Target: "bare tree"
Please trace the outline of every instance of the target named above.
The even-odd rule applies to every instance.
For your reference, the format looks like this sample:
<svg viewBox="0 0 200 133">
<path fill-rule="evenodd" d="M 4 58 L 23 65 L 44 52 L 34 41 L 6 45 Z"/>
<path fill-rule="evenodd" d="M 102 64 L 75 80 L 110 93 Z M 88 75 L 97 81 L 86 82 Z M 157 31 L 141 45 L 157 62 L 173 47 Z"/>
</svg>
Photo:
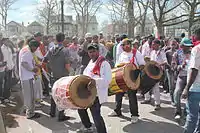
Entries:
<svg viewBox="0 0 200 133">
<path fill-rule="evenodd" d="M 139 21 L 139 23 L 141 27 L 141 31 L 140 35 L 144 36 L 145 34 L 145 29 L 147 16 L 147 12 L 149 8 L 150 0 L 138 0 L 137 2 L 137 6 L 138 6 L 141 19 L 141 21 Z"/>
<path fill-rule="evenodd" d="M 177 24 L 187 21 L 187 19 L 185 19 L 181 21 L 175 22 L 175 20 L 179 19 L 185 16 L 187 16 L 187 14 L 184 14 L 179 16 L 171 15 L 175 17 L 171 18 L 169 18 L 169 14 L 171 13 L 178 7 L 182 4 L 182 1 L 176 0 L 177 1 L 171 0 L 152 0 L 150 6 L 150 7 L 153 12 L 153 16 L 158 32 L 159 35 L 164 35 L 164 27 L 167 26 L 177 25 Z"/>
<path fill-rule="evenodd" d="M 99 10 L 103 3 L 101 0 L 71 0 L 72 5 L 74 10 L 76 11 L 78 24 L 81 25 L 82 36 L 83 35 L 87 32 L 88 29 L 88 25 L 96 14 L 98 10 Z"/>
<path fill-rule="evenodd" d="M 1 25 L 6 31 L 7 19 L 8 15 L 8 11 L 11 10 L 11 6 L 18 0 L 0 0 L 0 15 L 2 19 Z"/>
<path fill-rule="evenodd" d="M 45 30 L 46 34 L 49 34 L 50 29 L 52 28 L 53 20 L 53 16 L 57 15 L 56 14 L 56 9 L 58 8 L 58 4 L 56 0 L 46 0 L 41 3 L 44 7 L 43 8 L 39 8 L 37 9 L 38 15 L 39 20 L 45 25 Z"/>
<path fill-rule="evenodd" d="M 105 5 L 110 12 L 110 16 L 113 26 L 113 32 L 112 30 L 113 35 L 117 32 L 121 34 L 122 33 L 126 33 L 127 31 L 127 27 L 126 29 L 127 23 L 127 17 L 126 2 L 125 4 L 124 0 L 110 0 L 110 2 L 109 0 L 107 4 L 105 4 Z M 116 29 L 117 28 L 119 29 Z"/>
<path fill-rule="evenodd" d="M 188 13 L 188 34 L 190 37 L 192 30 L 193 29 L 191 29 L 194 24 L 199 21 L 200 21 L 200 10 L 199 12 L 198 7 L 200 4 L 200 0 L 183 0 L 184 4 L 183 2 L 183 8 L 182 8 L 186 13 L 187 15 Z"/>
</svg>

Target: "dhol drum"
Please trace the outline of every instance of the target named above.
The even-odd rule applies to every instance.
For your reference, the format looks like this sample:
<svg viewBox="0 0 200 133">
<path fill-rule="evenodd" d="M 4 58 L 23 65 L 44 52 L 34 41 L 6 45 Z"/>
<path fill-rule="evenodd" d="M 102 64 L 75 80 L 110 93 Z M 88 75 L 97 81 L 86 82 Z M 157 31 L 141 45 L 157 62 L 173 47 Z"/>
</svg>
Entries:
<svg viewBox="0 0 200 133">
<path fill-rule="evenodd" d="M 71 76 L 63 77 L 56 81 L 53 86 L 52 91 L 52 96 L 59 110 L 70 109 L 84 109 L 90 107 L 93 103 L 96 97 L 97 93 L 96 85 L 95 82 L 91 82 L 94 80 L 90 78 L 90 77 L 82 75 L 79 75 L 75 76 Z"/>
<path fill-rule="evenodd" d="M 121 65 L 121 67 L 115 68 L 112 71 L 112 80 L 109 86 L 108 93 L 109 96 L 113 95 L 118 93 L 127 91 L 128 89 L 137 90 L 135 89 L 139 88 L 140 82 L 140 70 L 139 70 L 132 64 L 125 64 Z"/>
<path fill-rule="evenodd" d="M 139 89 L 140 88 L 142 94 L 144 94 L 150 91 L 156 83 L 160 81 L 163 75 L 163 72 L 161 68 L 158 64 L 157 62 L 153 61 L 148 61 L 144 68 L 142 72 L 140 85 Z"/>
</svg>

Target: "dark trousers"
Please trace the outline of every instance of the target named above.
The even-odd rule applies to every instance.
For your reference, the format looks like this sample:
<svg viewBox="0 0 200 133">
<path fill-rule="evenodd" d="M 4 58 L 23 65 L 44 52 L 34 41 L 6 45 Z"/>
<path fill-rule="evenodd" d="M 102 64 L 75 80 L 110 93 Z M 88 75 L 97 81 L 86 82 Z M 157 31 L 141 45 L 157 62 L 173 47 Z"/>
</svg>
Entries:
<svg viewBox="0 0 200 133">
<path fill-rule="evenodd" d="M 5 80 L 4 84 L 4 88 L 3 97 L 4 99 L 8 99 L 11 95 L 11 90 L 12 76 L 12 70 L 9 70 L 5 72 L 4 82 Z"/>
<path fill-rule="evenodd" d="M 96 127 L 98 133 L 107 133 L 105 123 L 102 116 L 101 115 L 101 105 L 98 98 L 96 98 L 93 105 L 90 108 L 91 113 Z M 92 125 L 89 118 L 87 111 L 87 109 L 80 109 L 79 108 L 78 113 L 80 117 L 81 121 L 86 128 L 90 128 Z"/>
<path fill-rule="evenodd" d="M 52 97 L 51 95 L 51 104 L 50 111 L 50 115 L 55 116 L 56 112 L 56 104 L 53 98 Z M 61 119 L 65 116 L 64 111 L 63 109 L 63 111 L 59 111 L 58 115 L 58 119 Z M 51 81 L 51 85 L 53 88 L 53 85 L 55 82 L 56 81 L 60 78 L 52 78 Z"/>
<path fill-rule="evenodd" d="M 51 108 L 50 112 L 50 116 L 51 115 L 55 116 L 56 112 L 56 105 L 52 97 L 51 98 L 51 105 L 50 110 Z M 59 111 L 58 115 L 58 119 L 61 119 L 65 116 L 64 111 L 63 109 L 63 111 Z"/>
<path fill-rule="evenodd" d="M 49 95 L 50 88 L 49 87 L 49 82 L 43 74 L 42 75 L 42 80 L 44 85 L 43 90 L 43 94 Z"/>
<path fill-rule="evenodd" d="M 135 90 L 130 90 L 130 89 L 126 92 L 128 93 L 129 101 L 129 106 L 131 114 L 131 116 L 139 116 L 138 113 L 138 106 L 137 97 L 136 95 L 137 91 Z M 125 92 L 121 93 L 116 94 L 115 98 L 116 102 L 116 109 L 114 110 L 117 114 L 121 114 L 122 100 L 125 93 Z"/>
<path fill-rule="evenodd" d="M 4 87 L 3 84 L 4 80 L 5 72 L 0 72 L 0 100 L 3 100 Z"/>
</svg>

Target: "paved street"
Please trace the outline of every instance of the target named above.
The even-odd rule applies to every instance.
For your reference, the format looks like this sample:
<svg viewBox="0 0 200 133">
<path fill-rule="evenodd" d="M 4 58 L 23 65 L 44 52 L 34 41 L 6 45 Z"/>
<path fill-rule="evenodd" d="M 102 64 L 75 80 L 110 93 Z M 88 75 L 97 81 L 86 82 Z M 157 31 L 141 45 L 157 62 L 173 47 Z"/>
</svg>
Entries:
<svg viewBox="0 0 200 133">
<path fill-rule="evenodd" d="M 162 100 L 163 102 L 162 106 L 163 108 L 159 111 L 154 111 L 154 109 L 152 105 L 143 105 L 139 104 L 140 120 L 137 124 L 131 124 L 130 121 L 130 116 L 127 98 L 125 96 L 123 103 L 123 107 L 122 111 L 124 115 L 124 117 L 123 118 L 113 117 L 108 117 L 108 115 L 112 110 L 114 106 L 114 97 L 109 97 L 109 102 L 102 107 L 102 113 L 105 120 L 108 132 L 109 133 L 180 133 L 182 132 L 182 128 L 174 121 L 173 120 L 173 108 L 170 104 L 168 95 L 164 94 L 162 94 Z M 42 114 L 42 117 L 36 120 L 27 120 L 24 116 L 16 115 L 17 114 L 10 115 L 15 119 L 13 122 L 12 127 L 7 127 L 7 129 L 8 133 L 75 133 L 77 129 L 81 127 L 80 119 L 79 118 L 76 110 L 66 110 L 67 115 L 71 116 L 72 118 L 71 120 L 64 122 L 60 123 L 56 121 L 58 119 L 54 118 L 54 119 L 50 118 L 48 114 L 49 110 L 49 106 L 50 106 L 48 102 L 44 102 L 45 105 L 41 109 L 37 111 Z"/>
</svg>

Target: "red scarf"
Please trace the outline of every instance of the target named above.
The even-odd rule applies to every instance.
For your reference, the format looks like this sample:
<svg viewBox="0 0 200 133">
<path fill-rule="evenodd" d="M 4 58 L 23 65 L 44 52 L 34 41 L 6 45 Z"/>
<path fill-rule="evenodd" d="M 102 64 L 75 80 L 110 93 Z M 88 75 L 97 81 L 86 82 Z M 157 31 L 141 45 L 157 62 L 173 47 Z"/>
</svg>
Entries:
<svg viewBox="0 0 200 133">
<path fill-rule="evenodd" d="M 99 56 L 94 67 L 92 71 L 93 74 L 101 76 L 100 75 L 100 69 L 102 62 L 106 60 L 104 57 L 100 56 Z"/>
<path fill-rule="evenodd" d="M 133 48 L 132 51 L 133 55 L 131 61 L 130 59 L 130 63 L 136 66 L 134 62 L 135 62 L 135 58 L 137 50 L 138 49 Z"/>
</svg>

